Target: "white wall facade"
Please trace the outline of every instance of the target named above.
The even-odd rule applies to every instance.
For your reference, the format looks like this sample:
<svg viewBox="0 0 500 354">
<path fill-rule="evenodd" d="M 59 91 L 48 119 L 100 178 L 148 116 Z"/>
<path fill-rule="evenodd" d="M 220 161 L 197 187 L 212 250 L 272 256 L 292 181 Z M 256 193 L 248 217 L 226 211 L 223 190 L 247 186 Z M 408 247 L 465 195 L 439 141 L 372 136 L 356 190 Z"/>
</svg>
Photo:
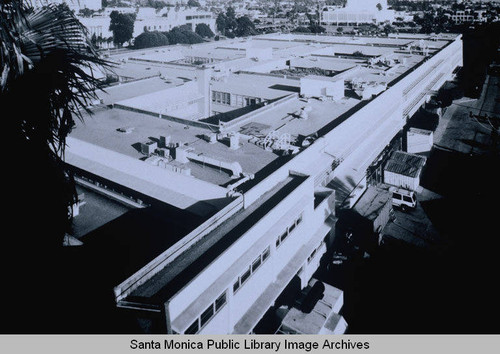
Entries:
<svg viewBox="0 0 500 354">
<path fill-rule="evenodd" d="M 202 23 L 206 23 L 215 34 L 215 19 L 210 12 L 192 10 L 188 9 L 189 10 L 181 10 L 177 11 L 171 10 L 166 17 L 160 16 L 156 16 L 140 18 L 138 17 L 134 23 L 134 28 L 133 37 L 135 38 L 146 30 L 149 31 L 155 31 L 166 32 L 171 30 L 172 28 L 188 24 L 190 24 L 193 31 L 195 31 L 196 25 Z M 79 18 L 80 22 L 89 30 L 91 37 L 94 33 L 98 37 L 109 38 L 114 34 L 109 30 L 110 22 L 110 18 L 108 14 L 103 16 L 93 17 L 88 18 L 83 16 Z"/>
<path fill-rule="evenodd" d="M 334 99 L 339 99 L 344 97 L 344 80 L 326 80 L 323 78 L 318 78 L 307 76 L 300 79 L 300 94 L 309 97 L 318 97 L 322 96 L 326 97 L 330 97 Z"/>
<path fill-rule="evenodd" d="M 51 3 L 58 4 L 66 3 L 70 9 L 74 10 L 75 12 L 79 12 L 80 10 L 85 8 L 96 11 L 101 9 L 102 5 L 101 0 L 34 0 L 32 2 L 35 8 L 36 7 L 44 6 Z"/>
<path fill-rule="evenodd" d="M 401 187 L 405 189 L 415 191 L 419 187 L 420 183 L 420 174 L 415 177 L 406 176 L 404 175 L 384 170 L 384 183 L 392 185 L 397 187 Z"/>
<path fill-rule="evenodd" d="M 262 292 L 254 289 L 264 289 L 272 283 L 280 272 L 310 235 L 310 231 L 316 230 L 319 226 L 312 216 L 314 212 L 313 189 L 313 180 L 309 177 L 225 251 L 205 269 L 193 279 L 178 293 L 169 300 L 169 310 L 173 329 L 182 334 L 201 313 L 208 306 L 222 293 L 226 291 L 227 297 L 226 310 L 221 309 L 198 333 L 232 333 L 235 325 L 253 305 Z M 233 286 L 235 282 L 255 260 L 260 255 L 269 248 L 270 255 L 234 293 Z M 277 246 L 276 240 L 290 225 L 295 225 L 284 241 Z"/>
<path fill-rule="evenodd" d="M 407 153 L 417 153 L 428 152 L 432 149 L 433 143 L 433 132 L 425 130 L 411 128 L 407 133 Z"/>
<path fill-rule="evenodd" d="M 351 0 L 347 2 L 346 6 L 342 8 L 330 6 L 326 7 L 326 10 L 321 12 L 321 22 L 327 24 L 352 23 L 373 23 L 389 21 L 392 22 L 395 18 L 395 11 L 387 9 L 388 5 L 386 0 L 378 1 L 380 0 Z"/>
</svg>

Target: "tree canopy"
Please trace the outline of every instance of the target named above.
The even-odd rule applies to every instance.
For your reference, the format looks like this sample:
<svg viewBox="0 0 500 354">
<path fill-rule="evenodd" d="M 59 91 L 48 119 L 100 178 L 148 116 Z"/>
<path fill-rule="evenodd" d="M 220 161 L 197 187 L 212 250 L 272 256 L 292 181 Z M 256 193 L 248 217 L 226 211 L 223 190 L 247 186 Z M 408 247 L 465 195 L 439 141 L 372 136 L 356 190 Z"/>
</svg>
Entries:
<svg viewBox="0 0 500 354">
<path fill-rule="evenodd" d="M 294 32 L 305 33 L 311 33 L 310 29 L 308 27 L 300 26 L 296 28 L 292 31 Z"/>
<path fill-rule="evenodd" d="M 224 36 L 227 26 L 227 19 L 225 14 L 220 12 L 216 19 L 216 24 L 217 30 L 223 34 Z"/>
<path fill-rule="evenodd" d="M 134 23 L 137 16 L 133 13 L 121 13 L 117 11 L 112 11 L 110 15 L 111 20 L 109 29 L 113 34 L 113 40 L 114 44 L 120 47 L 126 42 L 130 41 L 132 39 L 134 30 Z"/>
<path fill-rule="evenodd" d="M 324 27 L 316 24 L 311 24 L 308 28 L 310 29 L 311 33 L 323 33 L 327 30 Z"/>
<path fill-rule="evenodd" d="M 4 216 L 4 228 L 15 231 L 3 236 L 3 247 L 10 250 L 14 257 L 1 257 L 8 262 L 8 267 L 2 263 L 2 277 L 16 292 L 2 292 L 0 301 L 17 310 L 12 312 L 4 305 L 2 310 L 3 322 L 0 326 L 1 333 L 62 333 L 77 332 L 96 314 L 90 315 L 89 308 L 101 310 L 96 302 L 89 306 L 83 302 L 85 290 L 90 288 L 77 269 L 79 263 L 73 263 L 77 250 L 68 250 L 62 246 L 65 234 L 71 232 L 72 207 L 78 199 L 73 179 L 63 159 L 67 138 L 77 119 L 83 119 L 82 111 L 97 97 L 94 90 L 102 85 L 93 74 L 98 67 L 104 64 L 90 43 L 88 32 L 66 5 L 51 4 L 39 9 L 31 9 L 28 2 L 17 0 L 2 0 L 0 4 L 0 66 L 2 73 L 0 83 L 0 105 L 4 113 L 3 128 L 11 145 L 15 147 L 15 154 L 6 154 L 5 168 L 6 187 L 15 193 L 9 200 L 9 205 Z M 36 298 L 45 306 L 25 307 L 33 298 L 33 289 L 37 289 Z M 69 300 L 79 302 L 80 306 L 71 306 Z M 26 321 L 27 316 L 33 316 L 30 321 Z M 92 286 L 98 282 L 95 278 Z"/>
<path fill-rule="evenodd" d="M 200 3 L 196 0 L 188 0 L 187 5 L 190 7 L 200 7 Z"/>
<path fill-rule="evenodd" d="M 216 21 L 217 30 L 229 38 L 233 38 L 236 36 L 241 37 L 258 34 L 257 33 L 254 22 L 246 16 L 236 17 L 235 10 L 230 6 L 226 11 L 226 13 L 220 13 L 217 18 Z"/>
<path fill-rule="evenodd" d="M 195 33 L 204 38 L 213 38 L 215 35 L 208 25 L 204 23 L 200 23 L 198 24 L 197 24 L 195 29 Z"/>
<path fill-rule="evenodd" d="M 169 5 L 164 1 L 160 0 L 145 0 L 147 1 L 142 1 L 142 3 L 141 4 L 146 7 L 151 7 L 157 9 L 155 10 L 159 10 Z"/>
<path fill-rule="evenodd" d="M 191 25 L 185 24 L 187 25 L 178 26 L 173 28 L 169 31 L 164 32 L 154 31 L 149 32 L 145 31 L 134 39 L 134 48 L 139 49 L 147 48 L 166 45 L 183 44 L 192 44 L 201 43 L 205 41 L 200 33 L 204 34 L 206 38 L 215 36 L 207 24 L 197 24 L 196 29 L 197 33 L 193 32 Z"/>
<path fill-rule="evenodd" d="M 104 64 L 95 51 L 87 35 L 87 31 L 65 4 L 61 5 L 50 5 L 34 11 L 29 10 L 17 2 L 2 3 L 0 13 L 2 26 L 0 31 L 2 44 L 0 65 L 3 70 L 0 91 L 0 102 L 3 109 L 15 111 L 16 115 L 9 120 L 9 136 L 16 141 L 16 148 L 28 154 L 38 163 L 46 163 L 46 171 L 36 171 L 40 178 L 46 172 L 55 174 L 57 180 L 64 183 L 58 187 L 60 191 L 54 191 L 54 197 L 65 188 L 71 188 L 63 171 L 61 156 L 64 152 L 66 137 L 74 125 L 74 117 L 82 118 L 81 108 L 87 106 L 95 97 L 94 89 L 102 86 L 92 75 L 98 65 Z M 68 209 L 74 201 L 74 195 L 67 196 L 61 195 L 61 205 L 58 206 L 63 218 L 68 219 Z M 60 230 L 53 229 L 57 237 L 62 237 Z M 62 238 L 56 241 L 62 243 Z"/>
<path fill-rule="evenodd" d="M 163 33 L 156 31 L 150 32 L 146 31 L 137 36 L 134 41 L 134 48 L 139 49 L 154 47 L 167 45 L 169 44 L 168 37 Z"/>
<path fill-rule="evenodd" d="M 193 44 L 200 43 L 204 42 L 203 38 L 189 29 L 184 26 L 179 27 L 175 27 L 168 32 L 163 32 L 167 36 L 170 44 Z"/>
<path fill-rule="evenodd" d="M 257 34 L 254 23 L 246 16 L 242 16 L 238 18 L 237 19 L 237 26 L 235 30 L 235 35 L 239 37 L 243 37 Z"/>
</svg>

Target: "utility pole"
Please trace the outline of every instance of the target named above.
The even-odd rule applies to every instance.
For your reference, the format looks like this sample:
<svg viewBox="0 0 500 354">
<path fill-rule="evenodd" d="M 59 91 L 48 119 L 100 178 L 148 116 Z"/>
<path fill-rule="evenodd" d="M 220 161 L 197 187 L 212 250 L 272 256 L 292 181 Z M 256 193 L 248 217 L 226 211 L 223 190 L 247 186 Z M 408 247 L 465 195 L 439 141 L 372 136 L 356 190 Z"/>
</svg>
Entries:
<svg viewBox="0 0 500 354">
<path fill-rule="evenodd" d="M 278 7 L 279 7 L 280 0 L 274 0 L 274 4 L 273 17 L 273 26 L 275 23 L 275 19 Z"/>
<path fill-rule="evenodd" d="M 321 14 L 320 9 L 320 1 L 322 0 L 318 0 L 317 7 L 317 22 L 318 28 L 321 24 L 320 17 Z"/>
</svg>

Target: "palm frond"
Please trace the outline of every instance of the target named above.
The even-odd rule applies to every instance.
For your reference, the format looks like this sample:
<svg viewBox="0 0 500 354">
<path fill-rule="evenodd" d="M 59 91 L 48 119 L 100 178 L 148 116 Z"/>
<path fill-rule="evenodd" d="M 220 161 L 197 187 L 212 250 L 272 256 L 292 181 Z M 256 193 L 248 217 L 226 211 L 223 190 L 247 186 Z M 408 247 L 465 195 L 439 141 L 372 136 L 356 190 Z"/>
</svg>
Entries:
<svg viewBox="0 0 500 354">
<path fill-rule="evenodd" d="M 43 138 L 45 143 L 62 155 L 64 153 L 65 139 L 74 123 L 73 116 L 82 119 L 82 112 L 96 97 L 96 90 L 102 89 L 102 83 L 93 76 L 96 67 L 105 67 L 110 65 L 99 57 L 89 40 L 87 30 L 66 6 L 50 4 L 36 11 L 23 15 L 16 14 L 27 10 L 20 5 L 12 3 L 2 6 L 2 39 L 8 39 L 2 42 L 2 61 L 1 92 L 12 91 L 11 94 L 15 93 L 14 86 L 19 88 L 19 82 L 37 88 L 38 94 L 47 99 L 47 108 L 52 119 L 45 128 L 46 133 L 38 136 L 26 136 L 26 139 Z M 33 120 L 40 118 L 25 117 L 22 125 L 24 134 L 32 134 L 36 131 L 27 126 L 31 125 L 35 127 L 41 123 Z"/>
<path fill-rule="evenodd" d="M 61 227 L 53 231 L 56 236 L 55 242 L 60 243 L 65 231 L 70 226 L 68 212 L 77 199 L 73 180 L 66 170 L 63 158 L 66 138 L 74 125 L 74 118 L 82 118 L 82 112 L 96 97 L 96 91 L 102 88 L 101 82 L 94 77 L 93 72 L 96 67 L 110 67 L 109 63 L 99 58 L 88 37 L 88 32 L 66 5 L 49 5 L 38 10 L 31 10 L 25 0 L 1 0 L 0 5 L 0 101 L 3 128 L 9 135 L 16 147 L 16 156 L 28 161 L 12 165 L 23 201 L 28 202 L 31 196 L 47 188 L 52 189 L 52 193 L 44 193 L 45 197 L 54 199 L 52 203 L 44 203 L 46 208 L 53 214 L 53 226 L 57 224 Z M 18 212 L 21 213 L 23 207 L 20 203 Z M 37 175 L 32 180 L 30 175 Z"/>
</svg>

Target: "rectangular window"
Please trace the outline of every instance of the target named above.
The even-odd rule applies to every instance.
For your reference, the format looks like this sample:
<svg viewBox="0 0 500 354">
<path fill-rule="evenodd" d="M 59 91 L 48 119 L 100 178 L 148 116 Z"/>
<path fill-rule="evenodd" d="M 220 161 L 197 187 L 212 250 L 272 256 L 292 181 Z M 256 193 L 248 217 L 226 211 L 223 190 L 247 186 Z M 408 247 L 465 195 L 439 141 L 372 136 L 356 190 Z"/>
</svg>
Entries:
<svg viewBox="0 0 500 354">
<path fill-rule="evenodd" d="M 218 311 L 226 302 L 226 293 L 224 290 L 224 293 L 223 293 L 216 299 L 215 304 L 215 311 Z"/>
<path fill-rule="evenodd" d="M 231 105 L 231 94 L 229 93 L 222 92 L 212 91 L 212 102 L 214 102 L 226 105 Z M 195 60 L 207 62 L 205 60 L 201 58 L 199 58 Z"/>
<path fill-rule="evenodd" d="M 260 256 L 256 259 L 254 261 L 252 264 L 252 272 L 255 272 L 257 268 L 261 265 L 261 256 L 259 255 Z"/>
<path fill-rule="evenodd" d="M 296 226 L 294 222 L 289 228 L 288 231 L 290 233 L 294 230 L 295 226 Z"/>
<path fill-rule="evenodd" d="M 268 246 L 264 251 L 262 255 L 262 261 L 264 261 L 269 257 L 270 253 L 270 247 Z"/>
<path fill-rule="evenodd" d="M 184 334 L 196 334 L 198 332 L 199 328 L 198 319 L 196 319 L 193 323 L 193 324 L 188 327 L 184 332 Z"/>
<path fill-rule="evenodd" d="M 316 249 L 315 249 L 308 258 L 308 263 L 313 259 L 315 254 L 316 254 Z"/>
<path fill-rule="evenodd" d="M 211 319 L 214 314 L 214 310 L 213 305 L 212 303 L 201 315 L 200 317 L 201 323 L 200 325 L 203 326 Z"/>
<path fill-rule="evenodd" d="M 262 264 L 270 255 L 270 246 L 268 246 L 248 267 L 242 275 L 234 282 L 233 287 L 233 293 L 237 293 L 236 292 L 248 279 Z M 279 237 L 276 242 L 279 243 Z"/>
<path fill-rule="evenodd" d="M 243 284 L 250 276 L 251 273 L 250 266 L 247 271 L 245 271 L 241 277 L 241 284 Z"/>
<path fill-rule="evenodd" d="M 401 195 L 397 193 L 393 193 L 392 198 L 397 199 L 401 199 Z"/>
<path fill-rule="evenodd" d="M 302 220 L 303 216 L 302 213 L 298 218 L 296 222 L 296 225 L 300 224 Z"/>
<path fill-rule="evenodd" d="M 407 196 L 403 196 L 403 200 L 406 202 L 412 203 L 412 199 L 411 198 Z"/>
</svg>

